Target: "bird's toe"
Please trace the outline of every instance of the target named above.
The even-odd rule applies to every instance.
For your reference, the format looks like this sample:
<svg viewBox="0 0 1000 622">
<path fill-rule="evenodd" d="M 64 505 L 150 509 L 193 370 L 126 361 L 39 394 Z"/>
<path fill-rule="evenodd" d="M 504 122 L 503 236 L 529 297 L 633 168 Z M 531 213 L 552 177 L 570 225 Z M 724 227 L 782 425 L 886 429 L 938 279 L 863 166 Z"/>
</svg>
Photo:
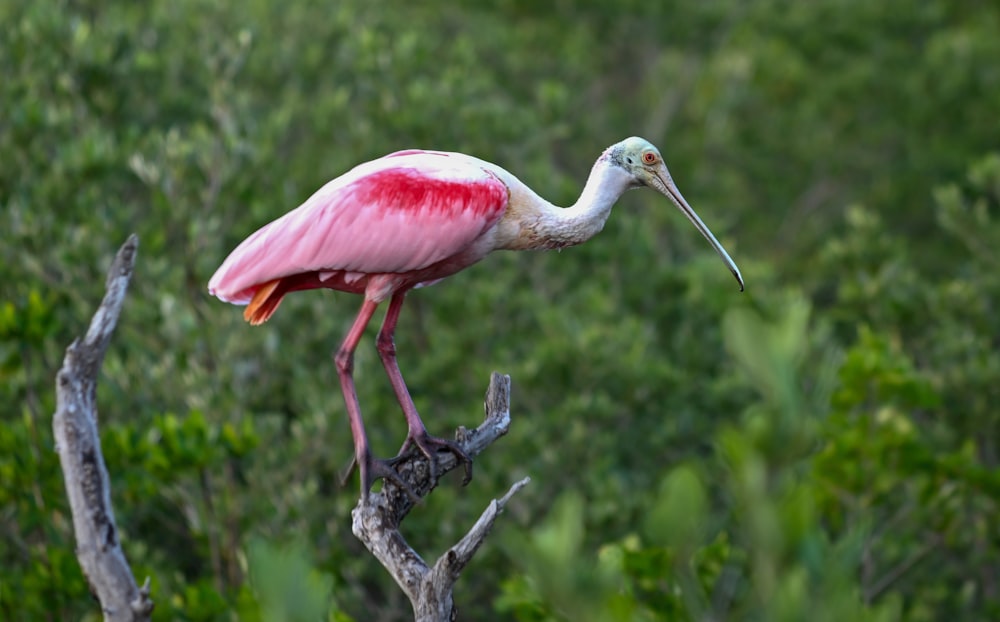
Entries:
<svg viewBox="0 0 1000 622">
<path fill-rule="evenodd" d="M 468 484 L 472 478 L 472 459 L 456 442 L 446 439 L 431 436 L 425 432 L 421 434 L 413 434 L 409 436 L 400 451 L 400 455 L 404 455 L 410 445 L 415 445 L 428 460 L 431 481 L 437 482 L 440 468 L 439 462 L 440 458 L 439 452 L 443 450 L 452 453 L 458 462 L 462 463 L 464 467 L 463 485 Z"/>
<path fill-rule="evenodd" d="M 359 466 L 361 481 L 361 496 L 363 503 L 367 504 L 372 486 L 376 480 L 381 479 L 392 482 L 403 490 L 413 503 L 421 503 L 422 499 L 408 482 L 403 479 L 393 466 L 399 462 L 400 456 L 387 460 L 377 459 L 368 455 L 361 459 L 356 459 L 354 463 Z"/>
</svg>

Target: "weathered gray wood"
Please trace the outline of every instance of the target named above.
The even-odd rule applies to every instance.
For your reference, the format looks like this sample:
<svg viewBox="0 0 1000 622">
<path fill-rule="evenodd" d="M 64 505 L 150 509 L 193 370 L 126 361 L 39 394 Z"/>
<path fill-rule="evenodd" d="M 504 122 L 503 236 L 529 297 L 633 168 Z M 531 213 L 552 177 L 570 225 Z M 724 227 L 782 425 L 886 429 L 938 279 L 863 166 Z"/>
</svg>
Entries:
<svg viewBox="0 0 1000 622">
<path fill-rule="evenodd" d="M 141 588 L 137 585 L 121 548 L 111 503 L 109 476 L 102 456 L 98 432 L 96 398 L 97 378 L 112 334 L 117 323 L 133 271 L 138 240 L 133 234 L 119 250 L 108 274 L 104 299 L 97 310 L 83 339 L 77 339 L 67 348 L 63 364 L 56 377 L 57 408 L 53 418 L 53 429 L 73 518 L 77 557 L 94 593 L 101 605 L 105 620 L 136 622 L 150 619 L 153 603 L 149 596 L 149 579 Z"/>
<path fill-rule="evenodd" d="M 454 620 L 457 616 L 452 595 L 454 585 L 462 571 L 482 544 L 509 499 L 530 481 L 525 478 L 514 484 L 501 499 L 492 501 L 477 522 L 464 537 L 441 556 L 432 568 L 409 546 L 399 530 L 400 523 L 413 506 L 413 502 L 403 489 L 391 482 L 384 483 L 382 491 L 370 494 L 367 505 L 361 499 L 353 512 L 353 532 L 390 573 L 411 602 L 417 622 L 436 622 Z M 476 456 L 508 431 L 510 424 L 509 396 L 510 392 L 510 377 L 493 373 L 486 397 L 486 419 L 474 430 L 459 429 L 455 440 L 470 457 Z M 417 452 L 396 465 L 401 477 L 422 498 L 437 486 L 437 481 L 431 481 L 426 458 Z M 460 465 L 453 453 L 440 453 L 439 470 L 442 475 Z"/>
<path fill-rule="evenodd" d="M 133 234 L 118 252 L 107 278 L 105 296 L 94 316 L 86 335 L 69 346 L 56 380 L 57 408 L 53 418 L 53 428 L 73 517 L 78 559 L 108 622 L 135 622 L 149 620 L 154 605 L 149 595 L 149 578 L 140 589 L 136 583 L 120 545 L 110 497 L 110 481 L 100 448 L 96 400 L 97 377 L 121 310 L 133 271 L 138 240 Z M 401 487 L 387 481 L 380 492 L 371 494 L 367 505 L 360 502 L 352 513 L 354 533 L 390 573 L 411 600 L 417 622 L 434 622 L 457 619 L 452 595 L 455 582 L 484 541 L 509 499 L 529 482 L 528 477 L 516 482 L 502 498 L 492 501 L 469 532 L 430 567 L 406 542 L 398 527 L 415 503 Z M 506 433 L 511 423 L 509 405 L 510 377 L 493 373 L 486 397 L 486 418 L 476 430 L 458 429 L 456 442 L 473 458 Z M 431 480 L 427 459 L 416 451 L 395 466 L 402 478 L 421 499 L 438 485 Z M 461 465 L 452 453 L 441 453 L 438 472 L 442 475 Z"/>
</svg>

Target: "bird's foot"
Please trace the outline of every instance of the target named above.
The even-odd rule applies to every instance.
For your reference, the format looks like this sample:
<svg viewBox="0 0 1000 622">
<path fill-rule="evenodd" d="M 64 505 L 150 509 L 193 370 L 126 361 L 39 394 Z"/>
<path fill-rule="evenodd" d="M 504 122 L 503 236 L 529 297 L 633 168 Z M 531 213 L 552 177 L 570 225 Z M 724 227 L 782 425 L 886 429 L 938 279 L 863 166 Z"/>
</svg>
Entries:
<svg viewBox="0 0 1000 622">
<path fill-rule="evenodd" d="M 392 482 L 401 488 L 414 504 L 419 503 L 423 500 L 415 491 L 399 474 L 394 467 L 401 459 L 402 455 L 389 459 L 382 459 L 374 458 L 370 452 L 365 452 L 361 457 L 355 456 L 341 477 L 341 485 L 344 486 L 357 466 L 360 472 L 361 486 L 361 496 L 363 503 L 367 504 L 371 488 L 376 480 L 381 479 Z"/>
<path fill-rule="evenodd" d="M 411 446 L 415 446 L 419 451 L 427 457 L 429 464 L 430 478 L 432 482 L 437 482 L 439 469 L 438 458 L 438 452 L 444 450 L 452 453 L 459 462 L 464 464 L 464 472 L 463 485 L 467 485 L 472 480 L 472 460 L 464 450 L 454 441 L 436 437 L 429 435 L 426 430 L 415 431 L 411 429 L 398 454 L 394 461 L 406 455 Z"/>
</svg>

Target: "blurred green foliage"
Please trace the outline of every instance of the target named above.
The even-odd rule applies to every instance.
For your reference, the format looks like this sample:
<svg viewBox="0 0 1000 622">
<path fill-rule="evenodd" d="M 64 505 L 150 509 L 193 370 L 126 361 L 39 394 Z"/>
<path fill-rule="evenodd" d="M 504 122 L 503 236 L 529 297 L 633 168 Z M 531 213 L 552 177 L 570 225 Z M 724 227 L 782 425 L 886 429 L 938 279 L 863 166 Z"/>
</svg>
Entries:
<svg viewBox="0 0 1000 622">
<path fill-rule="evenodd" d="M 457 587 L 458 606 L 468 620 L 979 620 L 1000 618 L 1000 408 L 1000 254 L 1000 37 L 1000 6 L 970 0 L 637 2 L 364 3 L 174 1 L 144 3 L 11 0 L 0 5 L 0 478 L 0 619 L 99 619 L 74 556 L 71 524 L 50 430 L 54 377 L 66 345 L 87 327 L 113 253 L 132 231 L 141 239 L 136 276 L 98 388 L 103 439 L 125 550 L 140 580 L 150 575 L 158 620 L 274 619 L 405 620 L 410 604 L 349 531 L 356 486 L 337 487 L 352 446 L 330 357 L 359 301 L 330 291 L 293 295 L 265 328 L 252 329 L 204 290 L 213 270 L 241 239 L 356 163 L 408 146 L 460 150 L 500 163 L 556 203 L 571 204 L 600 149 L 630 134 L 643 135 L 661 147 L 679 186 L 744 269 L 748 293 L 738 295 L 730 276 L 689 225 L 654 193 L 629 194 L 598 239 L 560 254 L 502 254 L 411 298 L 397 334 L 401 363 L 418 406 L 436 434 L 474 422 L 491 369 L 512 374 L 514 422 L 510 436 L 480 458 L 471 486 L 444 485 L 404 525 L 409 539 L 429 559 L 459 538 L 487 502 L 524 474 L 533 477 Z M 373 348 L 362 348 L 356 362 L 360 398 L 377 453 L 392 454 L 405 430 Z"/>
</svg>

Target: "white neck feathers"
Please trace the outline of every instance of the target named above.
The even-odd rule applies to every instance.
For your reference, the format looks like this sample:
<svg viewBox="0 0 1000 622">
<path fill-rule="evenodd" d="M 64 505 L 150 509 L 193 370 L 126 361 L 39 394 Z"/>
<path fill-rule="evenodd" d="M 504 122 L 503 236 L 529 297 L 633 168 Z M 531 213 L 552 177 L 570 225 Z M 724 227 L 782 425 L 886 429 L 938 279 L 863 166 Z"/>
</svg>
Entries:
<svg viewBox="0 0 1000 622">
<path fill-rule="evenodd" d="M 624 169 L 611 163 L 605 154 L 597 161 L 579 198 L 573 206 L 566 208 L 559 208 L 541 200 L 537 214 L 538 218 L 533 232 L 544 248 L 559 248 L 583 243 L 601 231 L 610 214 L 612 207 L 626 190 L 632 187 L 633 179 Z"/>
</svg>

